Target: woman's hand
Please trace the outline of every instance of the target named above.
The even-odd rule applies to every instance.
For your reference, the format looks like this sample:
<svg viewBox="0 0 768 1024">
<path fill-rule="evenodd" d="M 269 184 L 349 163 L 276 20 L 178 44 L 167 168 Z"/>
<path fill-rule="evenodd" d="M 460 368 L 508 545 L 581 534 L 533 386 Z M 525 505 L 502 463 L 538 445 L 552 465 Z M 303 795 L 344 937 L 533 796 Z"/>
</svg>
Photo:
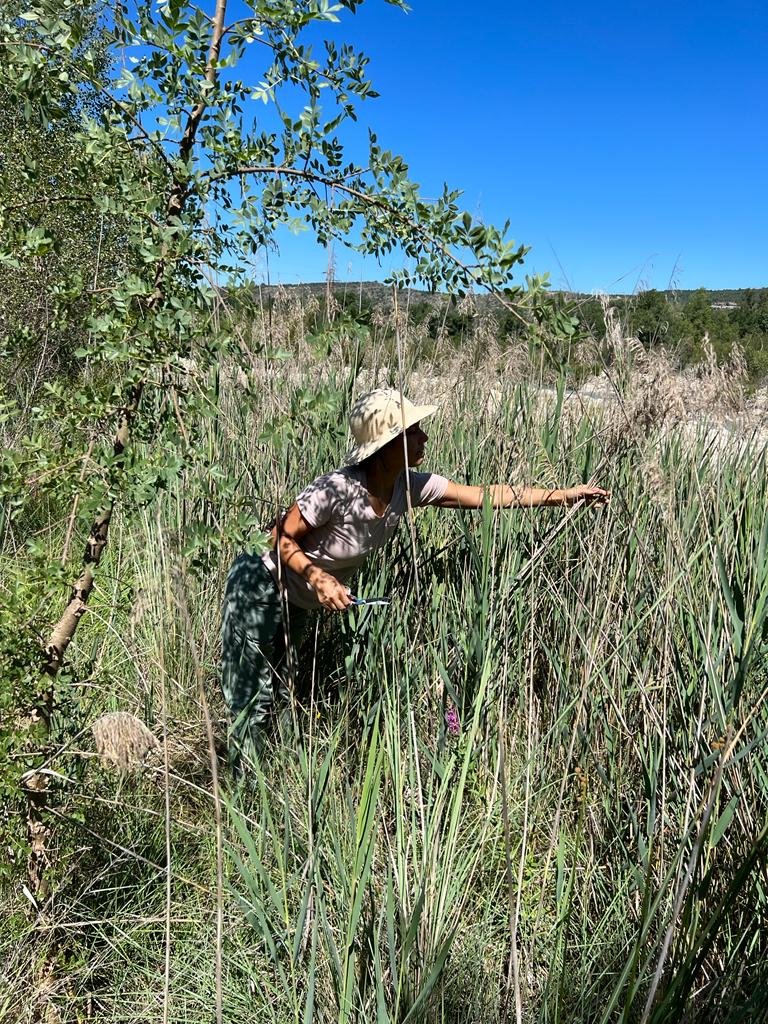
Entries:
<svg viewBox="0 0 768 1024">
<path fill-rule="evenodd" d="M 574 487 L 565 489 L 563 493 L 566 505 L 571 506 L 582 501 L 592 504 L 603 505 L 607 503 L 610 497 L 610 492 L 602 488 L 590 485 L 579 485 Z"/>
<path fill-rule="evenodd" d="M 339 582 L 334 576 L 317 568 L 310 576 L 309 581 L 315 592 L 321 605 L 326 608 L 333 611 L 345 611 L 352 603 L 352 598 L 348 588 Z"/>
</svg>

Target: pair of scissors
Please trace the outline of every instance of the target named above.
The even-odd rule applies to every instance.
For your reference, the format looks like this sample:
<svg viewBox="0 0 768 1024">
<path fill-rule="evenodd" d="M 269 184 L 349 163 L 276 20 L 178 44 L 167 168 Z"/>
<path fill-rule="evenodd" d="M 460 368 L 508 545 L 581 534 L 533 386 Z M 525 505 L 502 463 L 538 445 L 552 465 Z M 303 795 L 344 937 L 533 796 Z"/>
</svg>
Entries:
<svg viewBox="0 0 768 1024">
<path fill-rule="evenodd" d="M 390 599 L 378 597 L 372 598 L 368 598 L 352 597 L 352 604 L 356 606 L 386 606 L 390 604 Z"/>
</svg>

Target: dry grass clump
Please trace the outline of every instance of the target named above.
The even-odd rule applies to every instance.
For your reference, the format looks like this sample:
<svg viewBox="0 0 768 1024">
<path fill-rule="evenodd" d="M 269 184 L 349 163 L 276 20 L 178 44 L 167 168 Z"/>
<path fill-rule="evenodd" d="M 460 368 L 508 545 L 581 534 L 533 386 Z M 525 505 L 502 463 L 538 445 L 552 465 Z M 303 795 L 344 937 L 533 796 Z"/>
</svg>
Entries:
<svg viewBox="0 0 768 1024">
<path fill-rule="evenodd" d="M 133 714 L 126 712 L 110 712 L 97 719 L 91 727 L 97 754 L 103 763 L 117 767 L 120 772 L 125 773 L 140 768 L 159 770 L 164 774 L 166 762 L 169 773 L 187 782 L 197 780 L 205 782 L 211 772 L 210 755 L 206 738 L 198 723 L 175 721 L 173 731 L 168 732 L 163 742 Z"/>
<path fill-rule="evenodd" d="M 642 464 L 642 476 L 646 483 L 650 503 L 656 507 L 664 519 L 671 522 L 673 516 L 675 496 L 673 483 L 661 463 L 658 449 L 655 445 L 653 450 L 647 454 Z"/>
<path fill-rule="evenodd" d="M 413 329 L 413 325 L 410 320 L 407 306 L 398 306 L 396 310 L 393 305 L 383 305 L 374 309 L 371 315 L 371 325 L 375 332 L 383 334 L 390 331 L 402 338 L 409 334 Z M 412 337 L 417 341 L 423 341 L 428 335 L 428 323 L 426 319 Z"/>
<path fill-rule="evenodd" d="M 111 712 L 103 715 L 92 724 L 92 732 L 97 753 L 104 763 L 113 764 L 123 773 L 144 764 L 148 754 L 160 750 L 160 743 L 156 736 L 133 714 L 126 712 Z"/>
<path fill-rule="evenodd" d="M 282 348 L 289 349 L 303 340 L 306 322 L 317 315 L 320 307 L 318 298 L 313 295 L 302 296 L 300 293 L 279 287 L 276 291 L 271 307 L 261 304 L 261 314 L 254 326 L 252 342 L 267 348 L 278 349 Z"/>
<path fill-rule="evenodd" d="M 707 332 L 703 339 L 703 359 L 700 364 L 681 376 L 687 411 L 691 414 L 699 413 L 711 417 L 728 417 L 743 413 L 746 408 L 746 389 L 748 381 L 748 371 L 744 350 L 737 342 L 733 345 L 728 359 L 724 364 L 719 363 Z"/>
<path fill-rule="evenodd" d="M 720 363 L 708 336 L 703 339 L 703 357 L 702 362 L 681 372 L 666 349 L 649 350 L 635 337 L 627 333 L 615 310 L 604 296 L 602 300 L 606 339 L 599 345 L 595 341 L 595 361 L 604 367 L 602 372 L 586 381 L 571 398 L 569 418 L 578 420 L 587 410 L 595 420 L 604 419 L 603 436 L 609 451 L 629 441 L 639 443 L 676 429 L 687 435 L 701 427 L 711 431 L 728 432 L 736 428 L 751 431 L 760 426 L 761 412 L 755 404 L 753 409 L 747 402 L 748 375 L 744 351 L 735 344 L 727 361 Z"/>
<path fill-rule="evenodd" d="M 665 353 L 644 354 L 638 359 L 628 387 L 621 418 L 629 432 L 646 437 L 651 431 L 679 421 L 686 417 L 686 407 L 679 379 Z"/>
<path fill-rule="evenodd" d="M 602 374 L 588 382 L 583 389 L 590 397 L 610 404 L 613 433 L 623 437 L 632 436 L 638 439 L 647 435 L 652 431 L 683 419 L 687 415 L 679 376 L 665 351 L 648 351 L 637 338 L 627 334 L 614 308 L 610 306 L 607 297 L 602 297 L 605 332 L 604 350 L 600 358 L 606 367 Z"/>
</svg>

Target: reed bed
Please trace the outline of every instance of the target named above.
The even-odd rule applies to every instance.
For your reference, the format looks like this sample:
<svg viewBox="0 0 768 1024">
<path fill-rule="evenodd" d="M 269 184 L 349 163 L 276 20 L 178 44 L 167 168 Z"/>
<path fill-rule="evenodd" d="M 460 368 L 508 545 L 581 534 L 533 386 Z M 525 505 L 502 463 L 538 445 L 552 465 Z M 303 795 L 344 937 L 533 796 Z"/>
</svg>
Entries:
<svg viewBox="0 0 768 1024">
<path fill-rule="evenodd" d="M 764 447 L 753 438 L 715 444 L 708 424 L 682 430 L 671 415 L 640 415 L 649 374 L 607 372 L 618 399 L 598 404 L 526 377 L 456 360 L 441 371 L 409 366 L 404 338 L 407 390 L 441 405 L 430 427 L 429 468 L 463 481 L 559 484 L 595 479 L 613 492 L 606 510 L 417 511 L 392 546 L 366 567 L 358 591 L 392 596 L 392 606 L 318 619 L 302 648 L 293 713 L 280 719 L 265 758 L 236 784 L 224 763 L 225 714 L 216 683 L 218 604 L 232 550 L 227 537 L 245 503 L 259 502 L 266 523 L 311 477 L 335 465 L 344 446 L 343 413 L 362 381 L 398 374 L 329 357 L 310 349 L 283 363 L 255 356 L 240 372 L 223 370 L 217 382 L 218 415 L 201 426 L 200 442 L 223 462 L 236 486 L 191 499 L 184 476 L 151 509 L 116 524 L 113 560 L 72 650 L 80 684 L 66 747 L 53 767 L 70 781 L 55 812 L 61 869 L 51 916 L 64 971 L 45 999 L 60 1021 L 447 1022 L 731 1022 L 768 1019 L 766 849 L 768 842 L 768 661 L 768 479 Z M 24 924 L 23 895 L 4 896 L 12 925 L 3 944 L 7 985 L 0 1001 L 2 1020 L 29 1020 L 28 955 L 45 948 L 46 936 Z M 133 713 L 157 736 L 139 768 L 100 761 L 88 736 L 91 723 L 111 711 Z M 206 551 L 193 563 L 184 544 L 190 527 L 203 521 L 213 528 Z"/>
</svg>

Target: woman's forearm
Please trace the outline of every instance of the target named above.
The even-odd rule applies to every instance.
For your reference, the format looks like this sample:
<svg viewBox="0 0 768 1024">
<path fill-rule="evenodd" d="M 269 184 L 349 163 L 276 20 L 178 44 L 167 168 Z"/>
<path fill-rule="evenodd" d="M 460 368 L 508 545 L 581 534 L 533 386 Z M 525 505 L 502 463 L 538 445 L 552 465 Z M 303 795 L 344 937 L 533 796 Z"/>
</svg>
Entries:
<svg viewBox="0 0 768 1024">
<path fill-rule="evenodd" d="M 571 506 L 583 501 L 600 504 L 604 504 L 610 496 L 609 492 L 597 486 L 582 484 L 568 488 L 513 487 L 506 484 L 496 484 L 485 486 L 462 485 L 449 480 L 445 493 L 439 503 L 444 508 L 464 508 L 481 509 L 487 500 L 493 508 L 529 508 L 553 506 Z"/>
<path fill-rule="evenodd" d="M 276 546 L 281 563 L 293 572 L 307 580 L 311 585 L 314 578 L 322 572 L 307 556 L 296 540 L 289 536 L 281 535 Z"/>
<path fill-rule="evenodd" d="M 523 507 L 563 506 L 568 500 L 566 493 L 563 489 L 522 487 L 512 487 L 508 485 L 499 484 L 488 487 L 492 506 L 496 508 Z"/>
<path fill-rule="evenodd" d="M 347 586 L 342 583 L 333 575 L 320 568 L 310 560 L 295 538 L 285 535 L 281 535 L 276 545 L 280 563 L 305 579 L 315 592 L 320 605 L 329 610 L 340 611 L 344 610 L 352 604 L 352 597 Z"/>
</svg>

